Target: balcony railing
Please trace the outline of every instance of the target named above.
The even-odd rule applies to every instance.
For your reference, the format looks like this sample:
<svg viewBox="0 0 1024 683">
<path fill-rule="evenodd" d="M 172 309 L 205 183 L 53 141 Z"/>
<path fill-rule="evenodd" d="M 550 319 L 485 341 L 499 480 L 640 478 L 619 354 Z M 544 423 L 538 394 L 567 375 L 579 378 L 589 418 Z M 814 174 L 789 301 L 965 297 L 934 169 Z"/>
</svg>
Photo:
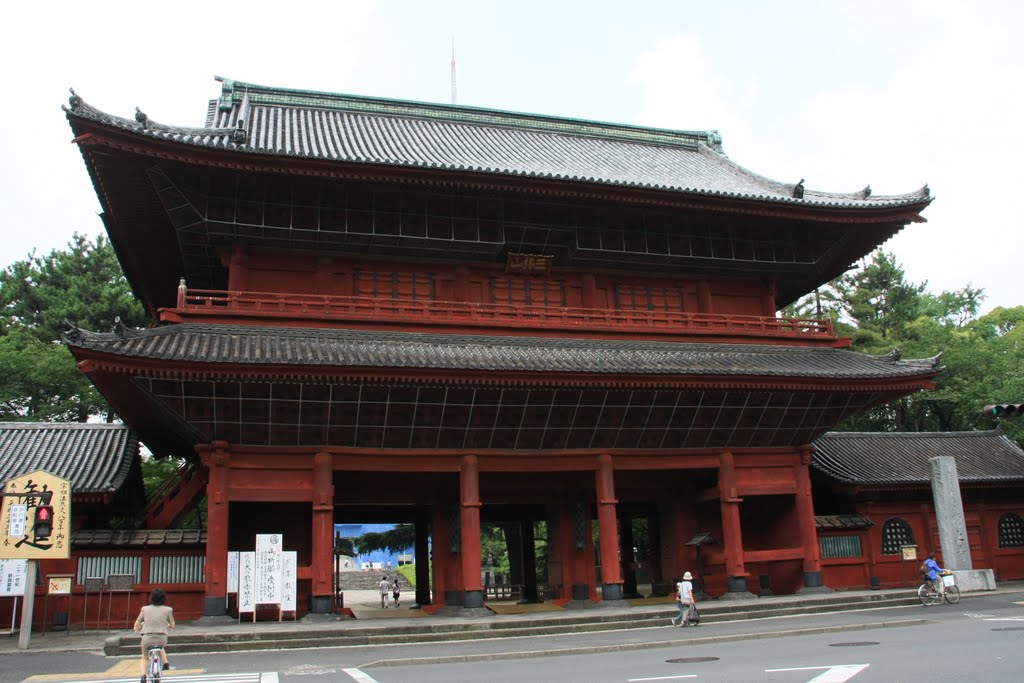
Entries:
<svg viewBox="0 0 1024 683">
<path fill-rule="evenodd" d="M 474 326 L 496 328 L 525 328 L 593 332 L 720 335 L 834 338 L 831 320 L 649 310 L 623 310 L 498 304 L 389 298 L 188 289 L 181 287 L 178 292 L 177 312 L 181 317 L 202 316 L 295 319 L 326 321 L 366 321 L 449 326 Z"/>
</svg>

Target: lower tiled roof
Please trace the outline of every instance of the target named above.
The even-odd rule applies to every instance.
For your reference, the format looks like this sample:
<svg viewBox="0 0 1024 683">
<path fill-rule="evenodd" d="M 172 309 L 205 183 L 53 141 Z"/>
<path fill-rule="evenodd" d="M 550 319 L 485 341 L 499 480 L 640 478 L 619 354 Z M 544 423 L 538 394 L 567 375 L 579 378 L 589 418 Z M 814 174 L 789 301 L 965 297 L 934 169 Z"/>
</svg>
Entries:
<svg viewBox="0 0 1024 683">
<path fill-rule="evenodd" d="M 76 548 L 121 547 L 159 547 L 206 546 L 208 532 L 204 529 L 173 529 L 167 530 L 146 529 L 142 530 L 82 530 L 72 533 L 72 546 Z"/>
<path fill-rule="evenodd" d="M 0 482 L 39 470 L 64 478 L 71 482 L 73 494 L 103 494 L 117 492 L 125 483 L 134 460 L 139 457 L 139 437 L 133 429 L 121 424 L 58 423 L 9 423 L 0 423 Z"/>
<path fill-rule="evenodd" d="M 925 485 L 930 483 L 930 457 L 954 456 L 960 483 L 1024 482 L 1024 451 L 999 429 L 985 432 L 912 432 L 889 433 L 830 432 L 816 440 L 812 467 L 826 477 L 841 482 L 863 485 L 888 486 Z"/>
<path fill-rule="evenodd" d="M 469 371 L 658 375 L 762 376 L 841 379 L 929 378 L 939 370 L 938 359 L 905 360 L 897 353 L 875 356 L 834 348 L 754 344 L 687 343 L 387 332 L 367 330 L 342 330 L 185 323 L 150 329 L 103 333 L 73 329 L 65 337 L 71 349 L 86 349 L 120 356 L 205 364 L 231 364 L 258 368 L 266 365 L 311 367 L 394 368 Z"/>
<path fill-rule="evenodd" d="M 875 524 L 870 518 L 857 514 L 839 514 L 837 515 L 816 515 L 815 520 L 817 529 L 822 531 L 853 530 L 868 528 Z"/>
</svg>

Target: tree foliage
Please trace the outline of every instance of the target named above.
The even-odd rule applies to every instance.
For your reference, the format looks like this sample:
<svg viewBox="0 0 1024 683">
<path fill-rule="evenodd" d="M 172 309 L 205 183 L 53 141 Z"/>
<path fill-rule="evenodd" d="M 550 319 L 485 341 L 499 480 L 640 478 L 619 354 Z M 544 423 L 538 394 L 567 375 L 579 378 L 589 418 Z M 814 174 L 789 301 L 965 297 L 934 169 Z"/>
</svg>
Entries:
<svg viewBox="0 0 1024 683">
<path fill-rule="evenodd" d="M 838 426 L 840 430 L 873 431 L 955 431 L 992 428 L 993 424 L 980 416 L 981 406 L 993 402 L 1024 402 L 1024 330 L 1024 307 L 1000 308 L 978 317 L 985 291 L 968 283 L 963 288 L 934 294 L 927 291 L 926 283 L 912 283 L 893 255 L 879 250 L 857 270 L 840 277 L 782 311 L 790 316 L 815 316 L 818 310 L 832 318 L 840 334 L 851 337 L 853 350 L 870 354 L 885 354 L 898 347 L 904 359 L 940 357 L 942 367 L 934 390 L 919 392 L 853 417 Z M 1000 426 L 1020 442 L 1024 434 L 1016 422 L 1006 420 Z"/>
<path fill-rule="evenodd" d="M 65 250 L 54 250 L 45 256 L 30 255 L 0 271 L 0 420 L 22 420 L 85 421 L 91 416 L 102 416 L 109 421 L 113 416 L 107 403 L 77 367 L 71 354 L 60 342 L 67 321 L 89 330 L 108 330 L 118 316 L 127 327 L 140 327 L 147 323 L 145 311 L 135 299 L 121 270 L 112 246 L 101 236 L 92 241 L 77 233 Z"/>
</svg>

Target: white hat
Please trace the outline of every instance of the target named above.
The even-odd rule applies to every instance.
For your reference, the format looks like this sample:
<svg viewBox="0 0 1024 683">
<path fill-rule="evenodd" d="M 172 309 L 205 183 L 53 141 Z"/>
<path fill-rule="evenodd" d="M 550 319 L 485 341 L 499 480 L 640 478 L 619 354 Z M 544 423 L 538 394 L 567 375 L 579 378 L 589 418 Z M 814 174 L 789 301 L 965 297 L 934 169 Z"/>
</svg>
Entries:
<svg viewBox="0 0 1024 683">
<path fill-rule="evenodd" d="M 692 576 L 690 572 L 688 571 L 684 573 L 683 578 L 685 580 L 692 580 Z"/>
</svg>

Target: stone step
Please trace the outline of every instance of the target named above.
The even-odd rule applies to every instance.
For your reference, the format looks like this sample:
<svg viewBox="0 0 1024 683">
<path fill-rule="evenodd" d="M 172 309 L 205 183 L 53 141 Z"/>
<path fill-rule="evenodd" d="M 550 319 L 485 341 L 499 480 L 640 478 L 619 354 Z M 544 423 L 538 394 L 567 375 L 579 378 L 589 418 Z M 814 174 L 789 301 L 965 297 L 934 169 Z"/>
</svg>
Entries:
<svg viewBox="0 0 1024 683">
<path fill-rule="evenodd" d="M 564 615 L 508 620 L 496 618 L 487 621 L 447 623 L 433 620 L 423 624 L 398 624 L 388 621 L 377 626 L 355 626 L 349 621 L 343 626 L 337 623 L 325 623 L 319 628 L 276 628 L 263 632 L 218 631 L 216 626 L 201 632 L 172 634 L 168 645 L 175 653 L 189 654 L 259 650 L 273 648 L 330 647 L 425 643 L 445 641 L 563 634 L 607 630 L 623 630 L 657 625 L 677 613 L 673 605 L 664 606 L 611 611 L 591 609 L 568 612 Z M 828 611 L 847 611 L 918 604 L 917 595 L 904 593 L 899 595 L 878 594 L 850 599 L 841 596 L 803 600 L 773 601 L 769 599 L 753 604 L 748 602 L 731 604 L 727 601 L 709 601 L 700 603 L 702 624 L 810 614 Z M 108 655 L 134 655 L 139 651 L 140 638 L 137 634 L 108 637 L 103 651 Z"/>
</svg>

